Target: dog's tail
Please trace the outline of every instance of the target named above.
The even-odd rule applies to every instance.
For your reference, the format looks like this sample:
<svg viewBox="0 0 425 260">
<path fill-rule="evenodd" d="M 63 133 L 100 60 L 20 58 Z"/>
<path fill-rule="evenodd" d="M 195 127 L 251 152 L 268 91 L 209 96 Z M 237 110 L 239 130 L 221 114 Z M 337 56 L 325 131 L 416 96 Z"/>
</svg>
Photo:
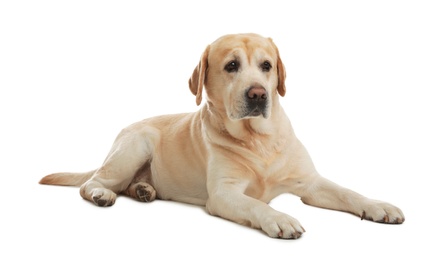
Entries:
<svg viewBox="0 0 425 260">
<path fill-rule="evenodd" d="M 63 172 L 50 174 L 42 178 L 39 182 L 41 184 L 55 185 L 70 186 L 80 186 L 83 184 L 92 177 L 97 170 L 93 170 L 88 172 L 82 173 L 77 173 Z"/>
</svg>

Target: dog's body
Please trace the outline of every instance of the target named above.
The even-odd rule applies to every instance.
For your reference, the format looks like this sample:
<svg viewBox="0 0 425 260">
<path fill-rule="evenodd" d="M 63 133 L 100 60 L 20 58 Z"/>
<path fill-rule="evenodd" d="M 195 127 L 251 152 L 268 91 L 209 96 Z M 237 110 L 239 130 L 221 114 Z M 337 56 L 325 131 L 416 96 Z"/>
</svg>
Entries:
<svg viewBox="0 0 425 260">
<path fill-rule="evenodd" d="M 46 176 L 39 182 L 45 184 L 70 185 L 81 186 L 80 193 L 82 197 L 100 206 L 111 206 L 115 201 L 117 194 L 123 193 L 142 201 L 151 201 L 156 198 L 177 201 L 206 206 L 209 213 L 262 230 L 272 237 L 297 238 L 305 231 L 298 221 L 290 216 L 272 209 L 267 203 L 279 194 L 290 193 L 300 196 L 304 203 L 315 206 L 349 212 L 370 220 L 387 223 L 401 223 L 405 220 L 402 211 L 390 204 L 369 199 L 326 180 L 317 173 L 306 150 L 296 137 L 290 123 L 279 102 L 279 95 L 285 96 L 285 70 L 276 47 L 271 40 L 254 34 L 240 34 L 223 36 L 207 47 L 189 82 L 190 90 L 196 97 L 197 104 L 201 104 L 203 87 L 207 93 L 206 104 L 196 113 L 160 116 L 136 123 L 124 129 L 118 136 L 103 165 L 98 169 L 84 174 L 58 173 Z"/>
</svg>

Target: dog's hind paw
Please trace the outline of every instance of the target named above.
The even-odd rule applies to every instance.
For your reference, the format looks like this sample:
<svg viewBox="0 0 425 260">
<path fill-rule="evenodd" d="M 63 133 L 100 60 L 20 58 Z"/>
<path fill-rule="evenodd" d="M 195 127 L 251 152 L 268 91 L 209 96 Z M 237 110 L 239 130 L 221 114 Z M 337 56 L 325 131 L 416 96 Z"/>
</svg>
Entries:
<svg viewBox="0 0 425 260">
<path fill-rule="evenodd" d="M 131 197 L 132 197 L 142 202 L 150 202 L 156 199 L 156 191 L 150 184 L 143 182 L 138 182 L 129 186 L 125 193 Z"/>
<path fill-rule="evenodd" d="M 98 188 L 93 191 L 92 200 L 97 206 L 103 207 L 112 206 L 115 202 L 116 198 L 116 194 L 113 192 L 107 189 Z"/>
</svg>

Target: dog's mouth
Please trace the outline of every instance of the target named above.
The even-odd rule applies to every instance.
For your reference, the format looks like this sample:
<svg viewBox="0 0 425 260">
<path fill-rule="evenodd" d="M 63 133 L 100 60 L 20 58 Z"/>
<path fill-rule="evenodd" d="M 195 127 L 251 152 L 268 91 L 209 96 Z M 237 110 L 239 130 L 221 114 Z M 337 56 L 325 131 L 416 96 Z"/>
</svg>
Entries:
<svg viewBox="0 0 425 260">
<path fill-rule="evenodd" d="M 270 102 L 268 92 L 263 88 L 256 87 L 252 87 L 246 91 L 244 97 L 236 102 L 236 106 L 233 107 L 233 109 L 228 110 L 229 119 L 236 120 L 262 117 L 266 119 L 268 118 L 270 113 L 269 108 Z"/>
<path fill-rule="evenodd" d="M 267 104 L 263 104 L 265 105 L 251 107 L 247 106 L 246 106 L 237 113 L 229 113 L 228 115 L 230 119 L 235 120 L 240 120 L 252 118 L 257 118 L 262 117 L 266 119 L 268 118 L 269 114 L 267 107 Z"/>
<path fill-rule="evenodd" d="M 243 118 L 249 118 L 262 116 L 265 118 L 267 118 L 268 114 L 267 113 L 267 105 L 265 102 L 264 104 L 260 104 L 256 106 L 248 106 L 245 113 L 242 117 Z"/>
</svg>

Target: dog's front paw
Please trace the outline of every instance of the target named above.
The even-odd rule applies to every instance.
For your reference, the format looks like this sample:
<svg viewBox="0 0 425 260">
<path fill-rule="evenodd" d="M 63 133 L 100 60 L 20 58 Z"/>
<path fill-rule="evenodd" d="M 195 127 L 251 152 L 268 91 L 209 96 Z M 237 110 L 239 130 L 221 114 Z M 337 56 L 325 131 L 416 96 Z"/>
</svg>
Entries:
<svg viewBox="0 0 425 260">
<path fill-rule="evenodd" d="M 388 203 L 377 201 L 369 201 L 362 211 L 361 216 L 361 220 L 366 219 L 381 223 L 396 224 L 400 224 L 404 222 L 405 218 L 401 210 L 398 208 Z"/>
<path fill-rule="evenodd" d="M 296 239 L 300 237 L 305 231 L 305 230 L 298 221 L 294 218 L 286 214 L 282 213 L 276 213 L 276 214 L 265 216 L 261 222 L 261 227 L 263 231 L 267 233 L 270 237 L 288 239 Z"/>
</svg>

